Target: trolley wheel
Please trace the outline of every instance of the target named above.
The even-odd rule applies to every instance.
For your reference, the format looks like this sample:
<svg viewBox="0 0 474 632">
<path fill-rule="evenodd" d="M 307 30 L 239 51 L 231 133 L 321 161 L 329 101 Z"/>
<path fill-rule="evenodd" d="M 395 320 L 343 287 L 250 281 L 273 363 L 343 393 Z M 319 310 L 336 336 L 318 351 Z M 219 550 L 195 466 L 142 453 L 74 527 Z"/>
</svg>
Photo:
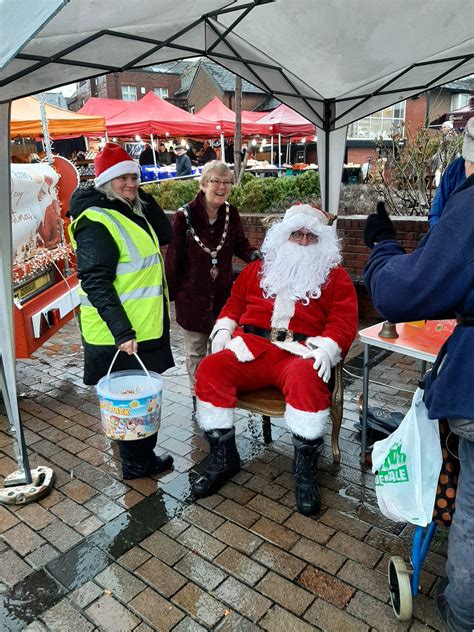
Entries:
<svg viewBox="0 0 474 632">
<path fill-rule="evenodd" d="M 404 560 L 399 556 L 394 556 L 390 558 L 388 566 L 388 575 L 390 594 L 392 606 L 396 617 L 401 621 L 409 621 L 412 616 L 412 595 L 410 577 L 410 573 Z"/>
</svg>

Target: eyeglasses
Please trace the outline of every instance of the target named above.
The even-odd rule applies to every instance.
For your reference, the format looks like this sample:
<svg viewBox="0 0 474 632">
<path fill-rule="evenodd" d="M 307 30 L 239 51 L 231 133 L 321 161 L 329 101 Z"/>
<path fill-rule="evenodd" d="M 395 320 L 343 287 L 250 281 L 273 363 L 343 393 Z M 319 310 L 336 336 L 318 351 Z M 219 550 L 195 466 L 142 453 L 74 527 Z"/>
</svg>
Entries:
<svg viewBox="0 0 474 632">
<path fill-rule="evenodd" d="M 212 179 L 208 180 L 209 185 L 210 183 L 213 187 L 217 188 L 222 185 L 223 186 L 227 188 L 232 186 L 232 182 L 228 180 L 223 181 L 215 179 Z"/>
<path fill-rule="evenodd" d="M 308 232 L 307 233 L 299 231 L 295 231 L 290 234 L 290 236 L 293 240 L 298 242 L 302 241 L 306 237 L 309 243 L 313 243 L 317 241 L 318 240 L 318 236 L 314 233 Z"/>
</svg>

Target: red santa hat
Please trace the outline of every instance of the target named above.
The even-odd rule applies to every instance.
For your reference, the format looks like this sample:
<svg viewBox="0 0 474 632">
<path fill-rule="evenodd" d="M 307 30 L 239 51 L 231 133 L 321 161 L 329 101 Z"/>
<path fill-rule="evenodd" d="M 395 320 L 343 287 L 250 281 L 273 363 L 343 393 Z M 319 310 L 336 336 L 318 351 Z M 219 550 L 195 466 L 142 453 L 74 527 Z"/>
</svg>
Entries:
<svg viewBox="0 0 474 632">
<path fill-rule="evenodd" d="M 135 174 L 140 178 L 140 170 L 138 165 L 124 149 L 115 143 L 106 143 L 102 150 L 98 153 L 94 161 L 95 179 L 95 186 L 101 186 L 113 179 L 120 176 L 128 174 Z"/>
<path fill-rule="evenodd" d="M 297 215 L 304 215 L 306 219 L 306 217 L 314 218 L 320 221 L 324 225 L 328 225 L 328 217 L 326 213 L 322 210 L 318 208 L 312 206 L 308 204 L 296 204 L 288 208 L 283 219 L 284 223 L 290 220 Z"/>
</svg>

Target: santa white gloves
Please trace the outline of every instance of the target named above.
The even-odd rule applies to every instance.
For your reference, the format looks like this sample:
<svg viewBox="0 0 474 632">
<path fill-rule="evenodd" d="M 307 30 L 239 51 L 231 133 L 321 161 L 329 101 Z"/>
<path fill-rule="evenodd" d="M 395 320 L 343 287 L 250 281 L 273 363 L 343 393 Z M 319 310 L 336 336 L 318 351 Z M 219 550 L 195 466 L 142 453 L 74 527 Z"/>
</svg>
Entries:
<svg viewBox="0 0 474 632">
<path fill-rule="evenodd" d="M 212 340 L 211 349 L 212 354 L 219 352 L 225 349 L 227 345 L 231 340 L 232 336 L 231 332 L 227 329 L 219 329 L 215 334 Z"/>
<path fill-rule="evenodd" d="M 319 377 L 326 383 L 329 381 L 331 374 L 331 362 L 329 354 L 323 349 L 319 347 L 307 351 L 302 357 L 305 359 L 314 358 L 313 368 L 317 371 Z"/>
</svg>

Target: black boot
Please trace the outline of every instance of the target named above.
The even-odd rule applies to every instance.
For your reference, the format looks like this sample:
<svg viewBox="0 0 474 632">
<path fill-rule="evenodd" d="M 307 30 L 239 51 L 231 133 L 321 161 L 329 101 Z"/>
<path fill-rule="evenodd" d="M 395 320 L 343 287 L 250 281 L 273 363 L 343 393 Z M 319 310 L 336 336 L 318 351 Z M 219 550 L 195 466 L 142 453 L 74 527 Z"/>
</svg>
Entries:
<svg viewBox="0 0 474 632">
<path fill-rule="evenodd" d="M 192 397 L 192 414 L 195 415 L 196 415 L 196 410 L 197 402 L 196 397 L 194 394 Z"/>
<path fill-rule="evenodd" d="M 153 450 L 156 444 L 157 435 L 155 434 L 145 438 L 132 441 L 118 441 L 122 467 L 123 479 L 129 480 L 153 475 L 169 469 L 173 463 L 173 459 L 170 455 L 156 456 Z"/>
<path fill-rule="evenodd" d="M 240 470 L 240 459 L 235 442 L 235 429 L 217 429 L 204 433 L 210 445 L 210 452 L 207 470 L 193 484 L 193 489 L 196 496 L 201 497 L 205 497 L 213 494 L 230 478 Z"/>
<path fill-rule="evenodd" d="M 293 470 L 295 481 L 295 495 L 297 507 L 300 513 L 308 516 L 316 514 L 320 511 L 321 503 L 320 492 L 317 477 L 317 469 L 319 456 L 322 450 L 323 442 L 322 438 L 311 441 L 309 441 L 293 434 L 294 453 Z"/>
</svg>

